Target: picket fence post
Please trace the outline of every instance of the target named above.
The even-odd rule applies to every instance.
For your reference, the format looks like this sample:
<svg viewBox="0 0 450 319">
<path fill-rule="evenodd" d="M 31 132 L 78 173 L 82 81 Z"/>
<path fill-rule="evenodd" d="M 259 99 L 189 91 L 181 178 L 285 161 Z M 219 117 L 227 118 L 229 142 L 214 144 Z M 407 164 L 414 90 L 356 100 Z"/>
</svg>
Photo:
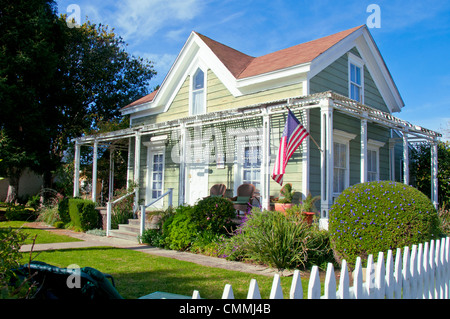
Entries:
<svg viewBox="0 0 450 319">
<path fill-rule="evenodd" d="M 326 275 L 324 285 L 324 295 L 321 297 L 321 286 L 318 266 L 313 266 L 311 272 L 307 290 L 308 299 L 360 299 L 364 298 L 379 299 L 422 299 L 431 298 L 448 299 L 450 295 L 450 237 L 445 237 L 409 247 L 397 248 L 394 261 L 393 251 L 388 249 L 386 259 L 383 252 L 378 252 L 377 263 L 373 263 L 373 255 L 368 256 L 365 281 L 363 282 L 361 257 L 357 257 L 353 274 L 353 286 L 349 287 L 349 274 L 346 260 L 342 261 L 340 274 L 339 287 L 337 287 L 334 267 L 332 263 L 327 264 Z M 303 290 L 299 270 L 294 270 L 289 295 L 289 299 L 303 299 Z M 283 299 L 280 275 L 275 273 L 269 299 Z M 261 299 L 258 283 L 255 279 L 251 279 L 247 299 Z M 232 285 L 226 284 L 221 299 L 234 299 Z M 194 290 L 192 299 L 200 299 L 200 291 Z"/>
<path fill-rule="evenodd" d="M 293 278 L 290 291 L 290 299 L 302 299 L 303 297 L 303 290 L 301 281 L 300 272 L 299 270 L 295 270 L 293 276 Z"/>
</svg>

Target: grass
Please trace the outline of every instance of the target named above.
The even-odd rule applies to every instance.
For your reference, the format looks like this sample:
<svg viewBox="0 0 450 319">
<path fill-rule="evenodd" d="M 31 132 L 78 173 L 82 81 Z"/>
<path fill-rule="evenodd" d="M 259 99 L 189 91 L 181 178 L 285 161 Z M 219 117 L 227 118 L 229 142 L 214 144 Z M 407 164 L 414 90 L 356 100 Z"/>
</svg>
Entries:
<svg viewBox="0 0 450 319">
<path fill-rule="evenodd" d="M 106 247 L 93 247 L 93 248 L 53 250 L 33 253 L 33 260 L 38 260 L 55 266 L 64 268 L 74 263 L 82 267 L 89 266 L 114 276 L 117 291 L 126 299 L 135 299 L 156 291 L 160 291 L 191 296 L 194 290 L 199 290 L 201 298 L 212 299 L 220 299 L 226 284 L 231 284 L 236 299 L 245 299 L 247 294 L 251 279 L 256 279 L 263 299 L 269 298 L 273 277 L 240 272 L 211 267 L 203 266 L 194 263 L 163 257 L 156 256 L 140 252 L 125 249 Z M 0 222 L 0 228 L 4 227 L 20 228 L 32 236 L 37 235 L 36 243 L 47 243 L 64 242 L 78 240 L 71 237 L 58 235 L 44 230 L 23 227 L 24 222 Z M 281 284 L 285 298 L 289 297 L 289 293 L 292 277 L 281 277 Z M 22 264 L 29 263 L 29 254 L 23 254 Z M 304 299 L 307 294 L 307 281 L 303 281 Z"/>
<path fill-rule="evenodd" d="M 59 267 L 66 267 L 73 263 L 82 267 L 87 266 L 95 268 L 102 272 L 110 274 L 114 277 L 117 291 L 126 299 L 136 299 L 152 292 L 159 291 L 191 296 L 194 290 L 199 290 L 201 298 L 212 299 L 220 299 L 226 284 L 231 284 L 236 299 L 246 299 L 251 278 L 256 279 L 263 299 L 269 298 L 273 277 L 245 273 L 198 265 L 194 263 L 156 256 L 140 252 L 124 249 L 105 247 L 96 247 L 92 248 L 57 250 L 40 252 L 37 259 Z M 285 298 L 289 296 L 289 291 L 292 277 L 281 277 L 281 284 Z M 305 299 L 307 290 L 307 282 L 302 282 Z M 29 262 L 25 258 L 23 263 Z"/>
<path fill-rule="evenodd" d="M 7 228 L 11 227 L 13 229 L 21 229 L 24 233 L 29 234 L 25 244 L 32 244 L 33 238 L 37 235 L 35 244 L 53 243 L 66 242 L 82 241 L 79 239 L 68 236 L 62 235 L 58 235 L 48 231 L 34 228 L 24 227 L 23 225 L 27 223 L 22 221 L 4 221 L 0 223 L 0 228 Z"/>
</svg>

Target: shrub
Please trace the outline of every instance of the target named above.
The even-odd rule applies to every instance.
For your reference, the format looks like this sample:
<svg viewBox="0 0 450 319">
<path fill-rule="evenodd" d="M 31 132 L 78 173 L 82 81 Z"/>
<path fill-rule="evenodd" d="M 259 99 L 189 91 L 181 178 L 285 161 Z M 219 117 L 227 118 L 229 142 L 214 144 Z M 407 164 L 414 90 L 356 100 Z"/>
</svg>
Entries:
<svg viewBox="0 0 450 319">
<path fill-rule="evenodd" d="M 91 229 L 97 228 L 99 221 L 99 215 L 96 209 L 95 210 L 96 205 L 93 201 L 80 199 L 69 199 L 69 212 L 71 220 L 72 225 L 76 228 L 80 228 L 83 232 Z"/>
<path fill-rule="evenodd" d="M 303 218 L 296 215 L 286 215 L 281 212 L 273 211 L 265 211 L 253 210 L 248 219 L 236 230 L 235 234 L 229 241 L 225 254 L 227 259 L 238 260 L 250 259 L 280 269 L 290 269 L 305 265 L 308 257 L 307 252 L 308 242 L 311 231 L 311 227 L 301 220 Z"/>
<path fill-rule="evenodd" d="M 34 221 L 37 217 L 37 215 L 34 210 L 25 208 L 25 206 L 21 205 L 15 205 L 9 204 L 6 210 L 5 216 L 7 220 L 12 221 Z"/>
<path fill-rule="evenodd" d="M 59 201 L 58 204 L 58 213 L 61 221 L 66 224 L 70 223 L 71 220 L 69 212 L 69 198 L 67 197 L 65 197 Z"/>
<path fill-rule="evenodd" d="M 223 234 L 228 232 L 234 224 L 232 220 L 235 216 L 235 210 L 231 201 L 225 198 L 219 197 L 206 197 L 198 202 L 194 207 L 192 219 L 199 231 L 209 231 L 215 234 Z"/>
<path fill-rule="evenodd" d="M 163 226 L 164 245 L 171 249 L 176 250 L 184 250 L 188 249 L 191 244 L 198 234 L 198 230 L 196 226 L 192 221 L 193 207 L 189 206 L 181 206 L 176 209 L 176 213 L 172 216 L 167 219 Z"/>
<path fill-rule="evenodd" d="M 59 210 L 57 206 L 44 206 L 41 210 L 39 215 L 38 217 L 38 221 L 43 222 L 49 225 L 53 225 L 57 222 L 61 222 L 64 226 L 64 222 L 62 222 L 60 217 Z"/>
<path fill-rule="evenodd" d="M 14 280 L 16 276 L 12 270 L 20 266 L 20 262 L 23 254 L 19 250 L 29 236 L 20 230 L 14 230 L 11 228 L 0 228 L 0 299 L 23 297 L 22 294 L 26 287 L 20 290 L 20 295 L 16 290 L 19 286 L 20 282 L 16 287 L 10 286 L 10 282 Z"/>
<path fill-rule="evenodd" d="M 359 184 L 347 188 L 336 200 L 329 213 L 329 228 L 331 243 L 336 259 L 340 262 L 344 259 L 348 262 L 349 268 L 353 268 L 357 257 L 360 256 L 362 260 L 366 260 L 369 254 L 375 254 L 392 249 L 395 254 L 395 248 L 399 248 L 428 241 L 439 236 L 439 231 L 437 213 L 431 202 L 423 193 L 412 187 L 399 183 L 387 181 L 379 181 Z"/>
<path fill-rule="evenodd" d="M 117 203 L 113 205 L 113 210 L 111 218 L 111 225 L 112 229 L 117 229 L 119 224 L 124 224 L 128 223 L 128 219 L 133 218 L 133 211 L 134 199 L 135 195 L 130 195 Z M 125 187 L 115 191 L 115 194 L 113 200 L 115 200 L 127 194 L 128 193 L 132 192 L 131 185 L 128 191 Z"/>
</svg>

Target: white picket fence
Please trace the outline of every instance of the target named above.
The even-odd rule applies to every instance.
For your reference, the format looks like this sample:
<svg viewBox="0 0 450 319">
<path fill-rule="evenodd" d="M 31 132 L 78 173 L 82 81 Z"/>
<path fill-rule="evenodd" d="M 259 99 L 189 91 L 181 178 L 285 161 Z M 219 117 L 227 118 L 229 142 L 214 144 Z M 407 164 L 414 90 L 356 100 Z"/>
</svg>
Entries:
<svg viewBox="0 0 450 319">
<path fill-rule="evenodd" d="M 353 286 L 350 287 L 347 263 L 343 260 L 339 280 L 339 287 L 337 288 L 336 278 L 333 265 L 329 262 L 324 283 L 324 295 L 321 295 L 321 285 L 317 266 L 313 266 L 310 277 L 307 294 L 307 299 L 445 299 L 449 299 L 450 269 L 449 253 L 450 236 L 439 240 L 435 240 L 403 249 L 397 248 L 394 261 L 393 252 L 389 250 L 386 257 L 380 252 L 376 263 L 373 262 L 373 256 L 369 254 L 366 271 L 366 279 L 363 283 L 363 271 L 360 258 L 358 256 L 353 274 Z M 300 273 L 297 269 L 293 275 L 289 296 L 289 299 L 303 299 L 303 294 Z M 269 299 L 284 299 L 279 275 L 275 273 Z M 252 278 L 246 299 L 261 299 L 259 288 L 256 280 Z M 233 289 L 228 283 L 223 290 L 222 299 L 234 299 Z M 200 293 L 195 289 L 192 299 L 200 299 Z"/>
</svg>

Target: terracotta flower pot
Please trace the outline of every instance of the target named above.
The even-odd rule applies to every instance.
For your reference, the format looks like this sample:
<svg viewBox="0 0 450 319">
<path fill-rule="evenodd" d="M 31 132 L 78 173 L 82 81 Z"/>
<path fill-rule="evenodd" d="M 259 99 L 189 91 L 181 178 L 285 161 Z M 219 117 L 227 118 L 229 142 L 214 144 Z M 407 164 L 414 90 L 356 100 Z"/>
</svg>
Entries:
<svg viewBox="0 0 450 319">
<path fill-rule="evenodd" d="M 291 203 L 275 203 L 275 210 L 281 212 L 285 212 L 286 210 L 287 209 L 292 208 L 293 204 Z"/>
<path fill-rule="evenodd" d="M 315 214 L 314 212 L 303 212 L 304 218 L 306 222 L 310 225 L 312 225 L 313 219 L 313 218 Z"/>
</svg>

